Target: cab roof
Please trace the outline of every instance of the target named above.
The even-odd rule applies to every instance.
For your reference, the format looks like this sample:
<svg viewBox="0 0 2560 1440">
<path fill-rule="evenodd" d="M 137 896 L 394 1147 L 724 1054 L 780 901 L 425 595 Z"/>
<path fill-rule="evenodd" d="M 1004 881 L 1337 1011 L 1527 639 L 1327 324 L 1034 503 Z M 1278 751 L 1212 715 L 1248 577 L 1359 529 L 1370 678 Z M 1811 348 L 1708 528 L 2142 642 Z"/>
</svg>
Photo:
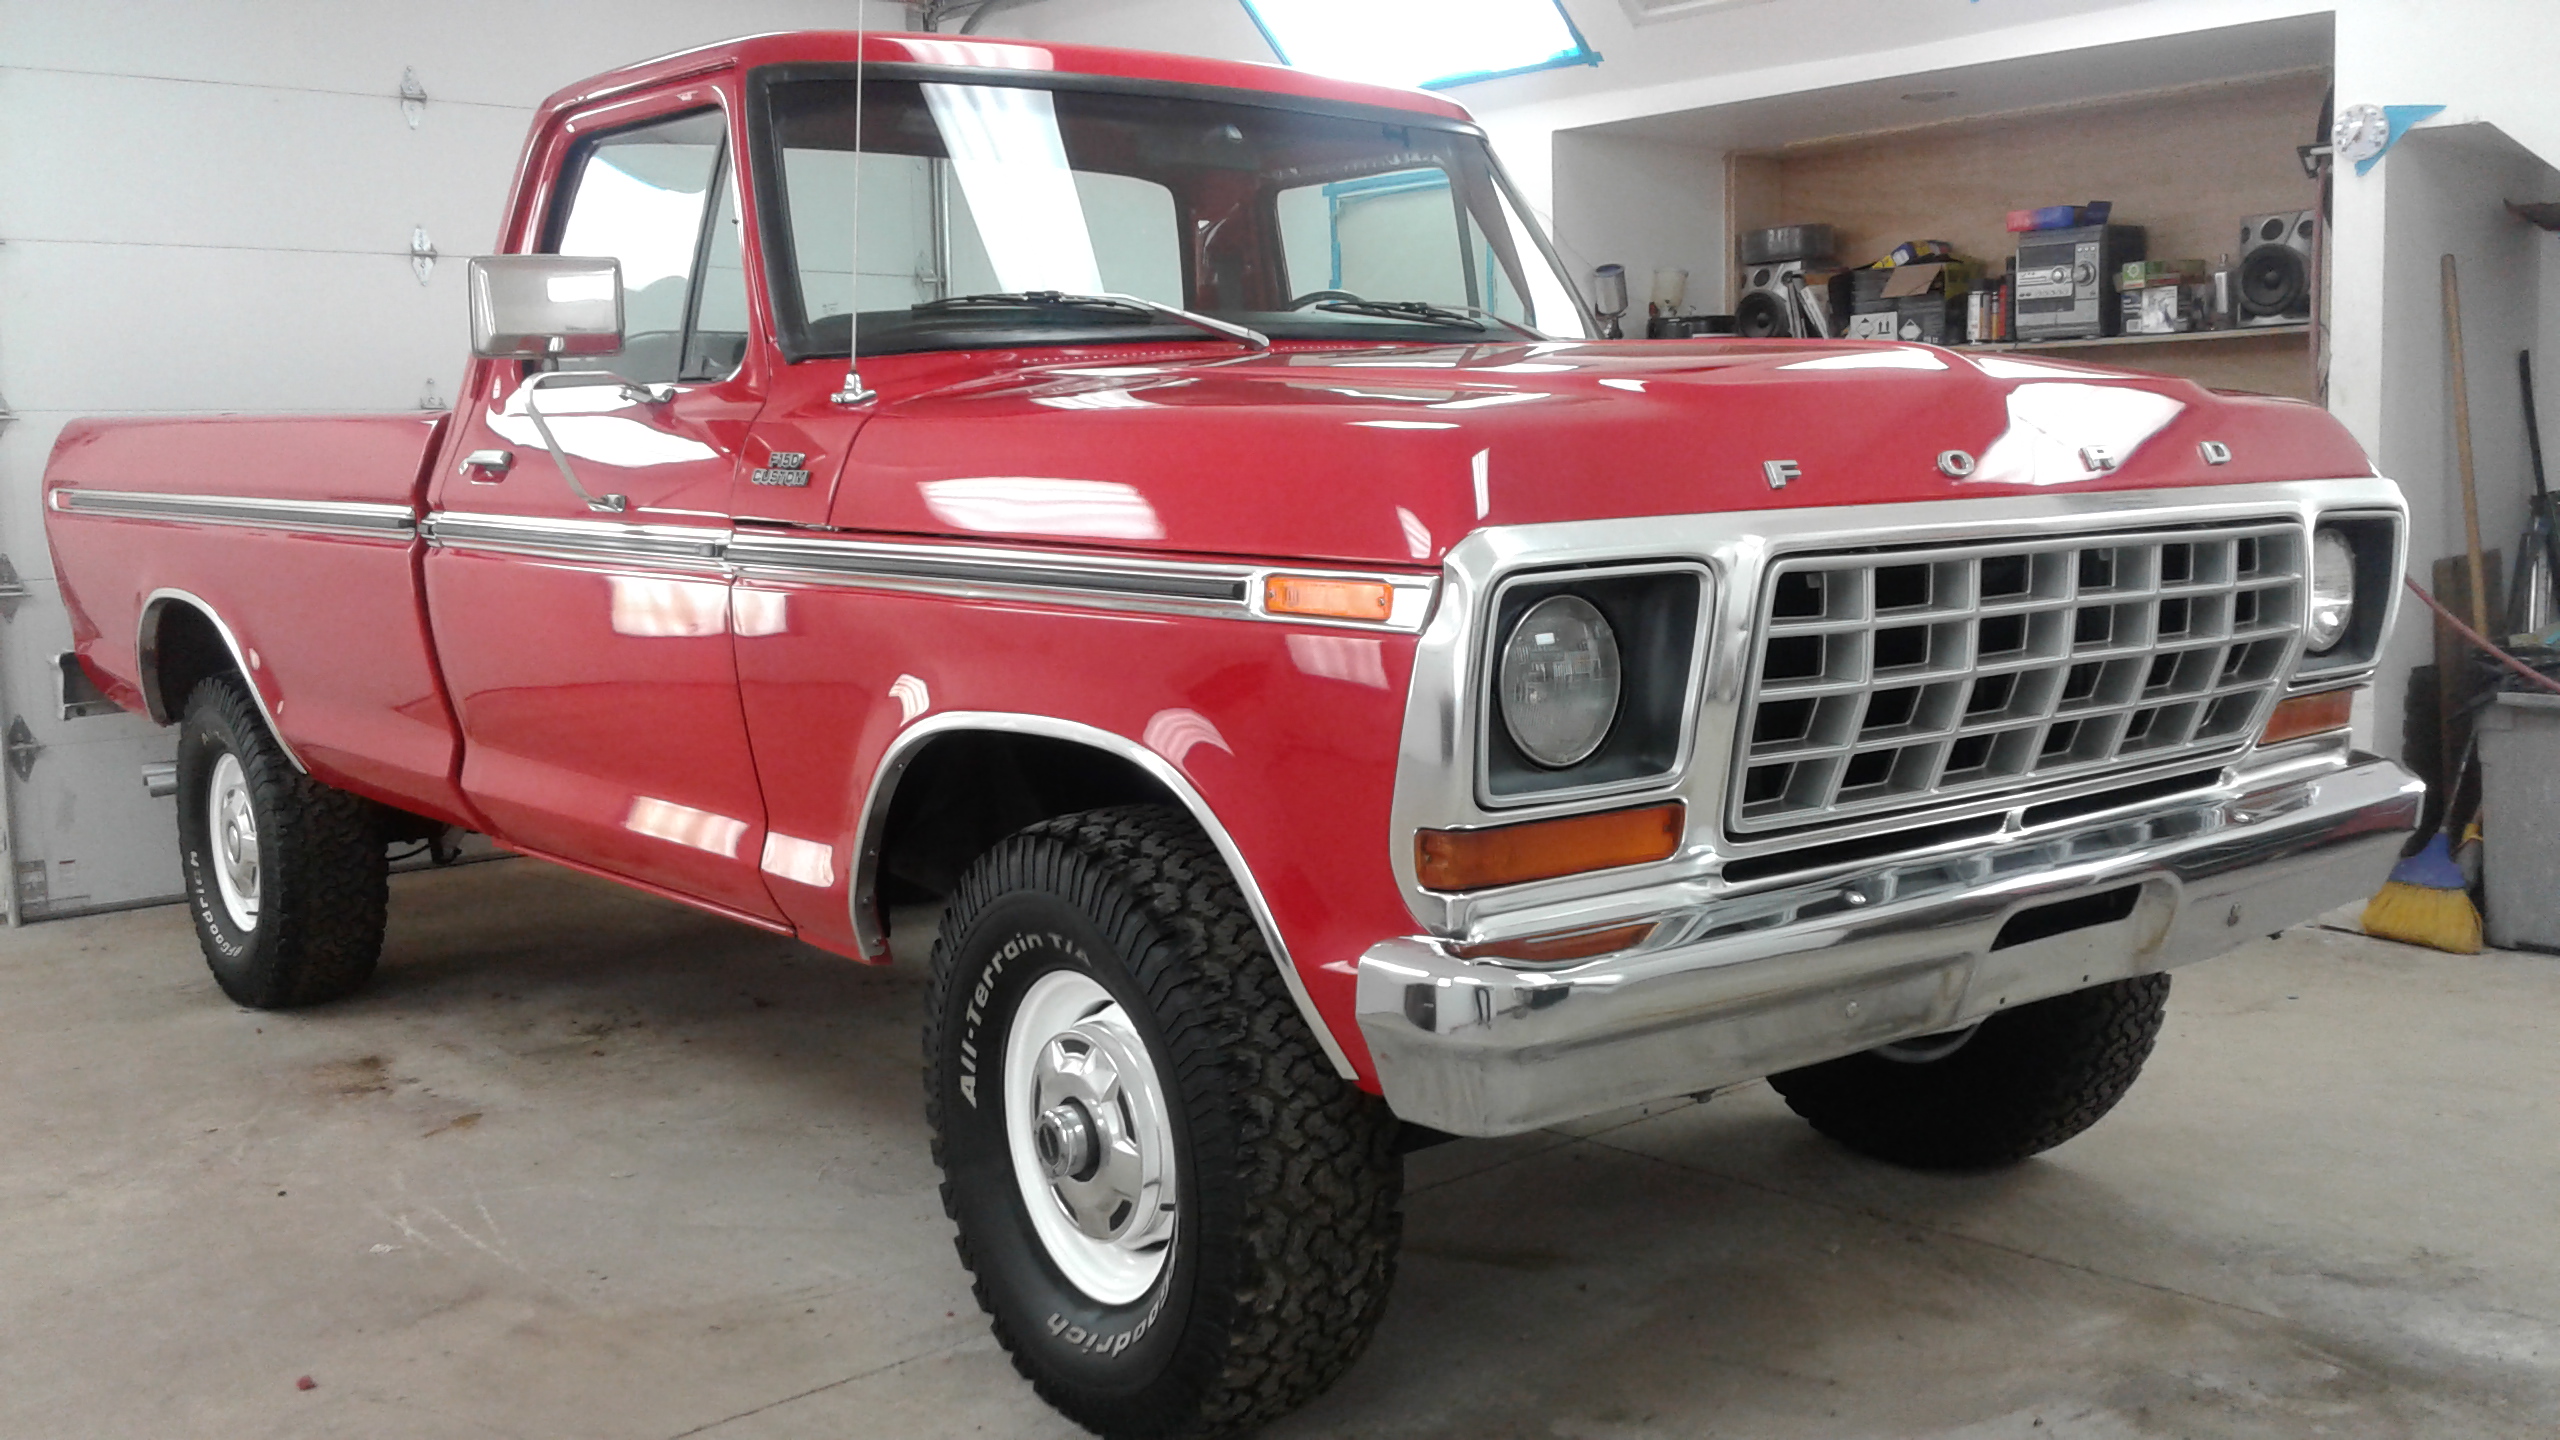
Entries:
<svg viewBox="0 0 2560 1440">
<path fill-rule="evenodd" d="M 1412 112 L 1446 120 L 1471 121 L 1464 107 L 1430 92 L 1335 80 L 1282 66 L 1102 47 L 970 36 L 806 30 L 748 36 L 686 50 L 605 72 L 557 91 L 542 106 L 542 117 L 624 91 L 726 70 L 785 64 L 915 64 L 1001 72 L 1039 72 L 1236 89 Z"/>
</svg>

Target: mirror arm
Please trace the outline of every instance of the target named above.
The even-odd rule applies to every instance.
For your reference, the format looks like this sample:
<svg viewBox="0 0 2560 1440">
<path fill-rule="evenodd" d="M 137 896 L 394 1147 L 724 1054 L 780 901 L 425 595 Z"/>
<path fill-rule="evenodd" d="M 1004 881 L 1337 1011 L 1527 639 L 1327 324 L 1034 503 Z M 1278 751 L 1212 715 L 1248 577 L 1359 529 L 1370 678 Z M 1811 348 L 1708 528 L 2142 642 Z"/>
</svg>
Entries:
<svg viewBox="0 0 2560 1440">
<path fill-rule="evenodd" d="M 661 403 L 672 397 L 674 386 L 648 387 L 610 377 L 596 378 L 585 372 L 548 371 L 529 378 L 523 388 L 525 408 L 567 487 L 593 512 L 620 514 L 628 510 L 628 497 L 621 494 L 591 495 L 578 481 L 537 402 L 536 393 L 548 380 L 571 379 L 581 384 L 617 383 L 623 396 L 636 402 Z"/>
</svg>

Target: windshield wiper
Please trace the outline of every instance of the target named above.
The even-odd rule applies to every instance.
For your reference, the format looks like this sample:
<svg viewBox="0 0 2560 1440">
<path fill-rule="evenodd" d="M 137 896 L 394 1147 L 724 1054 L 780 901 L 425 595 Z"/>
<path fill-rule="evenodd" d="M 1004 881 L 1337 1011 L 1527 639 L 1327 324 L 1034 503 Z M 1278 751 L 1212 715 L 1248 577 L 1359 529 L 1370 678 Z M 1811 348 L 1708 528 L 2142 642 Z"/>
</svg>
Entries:
<svg viewBox="0 0 2560 1440">
<path fill-rule="evenodd" d="M 1264 350 L 1271 348 L 1271 340 L 1259 331 L 1176 306 L 1124 294 L 1072 294 L 1050 290 L 999 292 L 952 297 L 919 303 L 909 307 L 914 314 L 971 308 L 1000 308 L 1081 309 L 1157 315 L 1176 320 L 1202 330 Z"/>
<path fill-rule="evenodd" d="M 1536 331 L 1483 308 L 1473 306 L 1451 307 L 1415 300 L 1390 301 L 1354 297 L 1316 301 L 1310 308 L 1339 312 L 1418 321 L 1485 332 L 1488 320 L 1531 338 L 1544 339 Z"/>
</svg>

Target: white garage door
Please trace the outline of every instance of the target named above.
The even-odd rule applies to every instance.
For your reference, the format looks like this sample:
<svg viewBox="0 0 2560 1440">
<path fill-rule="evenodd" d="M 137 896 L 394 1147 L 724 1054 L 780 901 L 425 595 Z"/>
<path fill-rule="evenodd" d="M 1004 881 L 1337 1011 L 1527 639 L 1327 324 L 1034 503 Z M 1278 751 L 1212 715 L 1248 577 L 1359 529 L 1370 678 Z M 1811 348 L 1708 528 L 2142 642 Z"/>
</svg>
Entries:
<svg viewBox="0 0 2560 1440">
<path fill-rule="evenodd" d="M 0 889 L 11 923 L 171 898 L 179 891 L 170 801 L 145 795 L 142 767 L 170 757 L 175 736 L 127 714 L 65 718 L 54 659 L 71 641 L 40 524 L 39 477 L 59 430 L 72 417 L 258 411 L 341 413 L 443 408 L 463 363 L 462 260 L 488 249 L 533 106 L 553 90 L 601 69 L 742 33 L 854 25 L 856 0 L 621 0 L 613 5 L 456 0 L 429 6 L 313 0 L 210 6 L 195 0 L 0 0 L 0 412 L 0 552 L 17 574 L 14 601 L 0 575 L 0 727 L 7 737 L 6 878 Z M 440 253 L 422 284 L 410 253 L 419 233 Z M 902 29 L 903 6 L 874 1 L 869 23 Z M 426 98 L 403 104 L 404 75 Z"/>
</svg>

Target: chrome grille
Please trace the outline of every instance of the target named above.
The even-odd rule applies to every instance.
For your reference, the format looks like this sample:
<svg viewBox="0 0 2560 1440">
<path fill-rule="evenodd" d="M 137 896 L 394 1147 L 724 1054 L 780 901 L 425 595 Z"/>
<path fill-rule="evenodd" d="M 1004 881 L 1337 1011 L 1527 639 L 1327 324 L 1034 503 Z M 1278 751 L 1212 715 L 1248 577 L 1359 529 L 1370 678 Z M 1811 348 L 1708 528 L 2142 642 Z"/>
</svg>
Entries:
<svg viewBox="0 0 2560 1440">
<path fill-rule="evenodd" d="M 1727 821 L 1735 834 L 1759 834 L 1904 809 L 1916 811 L 2235 749 L 2257 732 L 2296 652 L 2302 608 L 2304 542 L 2299 523 L 2272 522 L 1780 557 L 1767 570 L 1737 739 Z"/>
</svg>

